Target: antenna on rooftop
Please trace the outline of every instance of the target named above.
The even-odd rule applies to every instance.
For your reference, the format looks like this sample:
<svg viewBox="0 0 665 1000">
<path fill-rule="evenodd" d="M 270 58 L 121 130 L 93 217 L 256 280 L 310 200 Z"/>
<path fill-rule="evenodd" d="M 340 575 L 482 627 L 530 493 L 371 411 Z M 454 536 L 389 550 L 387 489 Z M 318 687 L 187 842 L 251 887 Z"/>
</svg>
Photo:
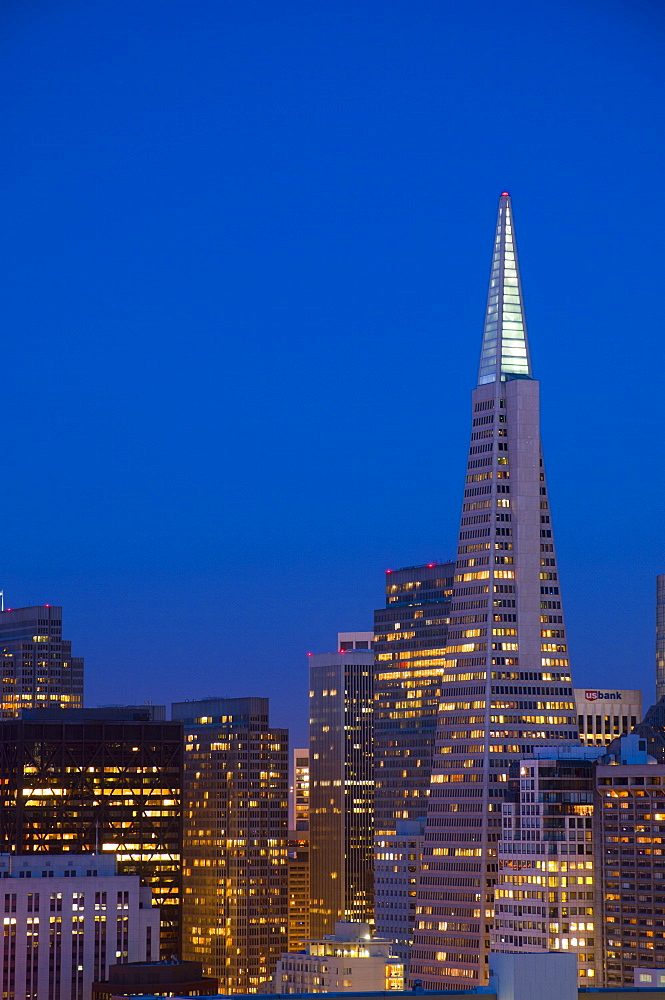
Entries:
<svg viewBox="0 0 665 1000">
<path fill-rule="evenodd" d="M 0 611 L 4 612 L 5 608 L 4 607 L 4 591 L 0 591 Z"/>
</svg>

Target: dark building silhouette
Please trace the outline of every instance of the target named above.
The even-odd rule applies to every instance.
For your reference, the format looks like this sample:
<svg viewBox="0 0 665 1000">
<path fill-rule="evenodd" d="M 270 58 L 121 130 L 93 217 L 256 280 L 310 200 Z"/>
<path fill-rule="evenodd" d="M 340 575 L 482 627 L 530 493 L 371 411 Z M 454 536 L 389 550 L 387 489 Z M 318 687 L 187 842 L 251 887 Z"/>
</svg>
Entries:
<svg viewBox="0 0 665 1000">
<path fill-rule="evenodd" d="M 164 958 L 180 954 L 181 826 L 181 802 L 183 755 L 182 726 L 177 722 L 154 721 L 156 709 L 146 706 L 120 709 L 37 710 L 25 713 L 24 718 L 0 723 L 0 852 L 23 854 L 42 852 L 48 854 L 107 852 L 116 855 L 119 873 L 139 875 L 161 909 L 161 953 Z"/>
</svg>

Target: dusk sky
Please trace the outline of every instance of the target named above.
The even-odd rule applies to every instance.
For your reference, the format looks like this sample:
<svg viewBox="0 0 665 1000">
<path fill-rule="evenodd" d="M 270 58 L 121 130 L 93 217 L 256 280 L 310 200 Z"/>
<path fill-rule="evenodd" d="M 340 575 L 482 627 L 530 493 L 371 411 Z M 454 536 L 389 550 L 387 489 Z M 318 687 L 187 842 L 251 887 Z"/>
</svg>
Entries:
<svg viewBox="0 0 665 1000">
<path fill-rule="evenodd" d="M 2 411 L 3 469 L 0 583 L 7 606 L 63 604 L 63 633 L 86 660 L 86 704 L 180 700 L 211 695 L 269 695 L 273 724 L 291 726 L 294 746 L 307 739 L 307 653 L 334 649 L 337 630 L 371 629 L 373 609 L 384 603 L 384 570 L 454 557 L 498 195 L 512 193 L 533 364 L 542 386 L 542 432 L 575 685 L 643 688 L 647 707 L 654 698 L 655 575 L 665 572 L 664 505 L 665 8 L 660 0 L 563 0 L 454 3 L 443 0 L 260 0 L 4 0 L 0 14 Z"/>
</svg>

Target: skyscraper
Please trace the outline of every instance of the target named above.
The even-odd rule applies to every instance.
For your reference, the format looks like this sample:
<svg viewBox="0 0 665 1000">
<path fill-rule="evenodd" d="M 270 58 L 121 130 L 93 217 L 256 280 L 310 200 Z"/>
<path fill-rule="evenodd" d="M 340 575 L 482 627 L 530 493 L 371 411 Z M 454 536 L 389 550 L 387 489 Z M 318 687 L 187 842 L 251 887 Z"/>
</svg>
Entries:
<svg viewBox="0 0 665 1000">
<path fill-rule="evenodd" d="M 492 925 L 502 800 L 511 762 L 540 743 L 578 738 L 551 517 L 539 431 L 539 384 L 532 376 L 510 196 L 505 191 L 500 198 L 477 386 L 472 393 L 472 425 L 446 652 L 446 662 L 418 898 L 410 974 L 429 989 L 483 985 L 488 981 L 489 936 Z"/>
<path fill-rule="evenodd" d="M 658 575 L 657 579 L 656 602 L 656 702 L 665 696 L 665 575 Z"/>
<path fill-rule="evenodd" d="M 184 790 L 186 801 L 183 819 L 183 958 L 202 962 L 206 973 L 217 978 L 222 993 L 263 993 L 287 944 L 288 732 L 269 725 L 268 699 L 251 697 L 231 699 L 212 698 L 174 704 L 171 714 L 185 724 Z"/>
<path fill-rule="evenodd" d="M 333 932 L 337 921 L 368 922 L 373 919 L 373 831 L 372 679 L 374 655 L 371 649 L 349 649 L 348 651 L 310 656 L 310 806 L 311 934 L 317 938 Z"/>
<path fill-rule="evenodd" d="M 455 563 L 445 562 L 386 571 L 386 606 L 375 611 L 374 648 L 376 659 L 374 682 L 375 825 L 377 834 L 395 832 L 397 820 L 420 820 L 426 817 L 430 775 L 441 692 Z"/>
<path fill-rule="evenodd" d="M 151 886 L 154 902 L 161 907 L 161 954 L 164 959 L 180 952 L 182 725 L 163 721 L 163 707 L 139 706 L 105 709 L 52 709 L 28 711 L 21 720 L 0 721 L 0 851 L 15 854 L 43 853 L 45 859 L 54 854 L 86 855 L 97 850 L 115 855 L 120 875 L 139 875 L 144 885 Z M 157 956 L 160 946 L 155 940 L 152 955 Z"/>
<path fill-rule="evenodd" d="M 0 701 L 0 719 L 16 718 L 24 709 L 50 707 L 81 708 L 83 703 L 83 658 L 71 656 L 71 642 L 62 639 L 62 608 L 58 606 L 42 605 L 0 612 L 0 655 L 2 659 L 2 693 Z"/>
<path fill-rule="evenodd" d="M 422 844 L 422 826 L 426 816 L 442 679 L 445 665 L 445 651 L 455 566 L 454 562 L 432 563 L 386 571 L 386 606 L 374 612 L 375 669 L 374 676 L 375 873 L 376 877 L 375 916 L 377 934 L 395 941 L 395 950 L 407 960 L 411 945 L 415 912 L 415 888 L 418 878 Z M 409 864 L 391 865 L 388 859 L 394 857 Z"/>
</svg>

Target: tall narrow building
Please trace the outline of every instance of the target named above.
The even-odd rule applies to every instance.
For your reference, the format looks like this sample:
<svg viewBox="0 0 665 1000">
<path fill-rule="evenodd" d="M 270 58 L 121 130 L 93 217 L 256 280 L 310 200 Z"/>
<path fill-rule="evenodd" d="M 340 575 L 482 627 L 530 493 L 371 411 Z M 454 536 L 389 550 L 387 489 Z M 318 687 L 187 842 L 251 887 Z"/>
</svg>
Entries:
<svg viewBox="0 0 665 1000">
<path fill-rule="evenodd" d="M 311 935 L 316 939 L 333 932 L 337 921 L 372 922 L 373 918 L 373 743 L 373 653 L 371 649 L 349 649 L 344 652 L 309 655 L 310 698 L 310 791 Z"/>
<path fill-rule="evenodd" d="M 506 191 L 500 196 L 477 388 L 472 392 L 472 423 L 436 743 L 410 969 L 411 980 L 420 979 L 426 989 L 456 988 L 486 984 L 497 872 L 497 843 L 501 835 L 501 809 L 510 763 L 541 743 L 578 738 L 557 565 L 539 430 L 539 384 L 532 376 L 510 198 Z"/>
</svg>

